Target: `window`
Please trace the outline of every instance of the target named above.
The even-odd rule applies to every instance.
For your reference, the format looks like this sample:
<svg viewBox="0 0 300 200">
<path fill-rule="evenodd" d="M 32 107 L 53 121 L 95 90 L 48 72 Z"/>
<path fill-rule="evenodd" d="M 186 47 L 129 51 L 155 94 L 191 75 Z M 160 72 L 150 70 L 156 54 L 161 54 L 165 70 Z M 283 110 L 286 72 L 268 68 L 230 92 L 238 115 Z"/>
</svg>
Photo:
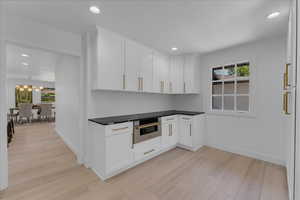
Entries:
<svg viewBox="0 0 300 200">
<path fill-rule="evenodd" d="M 250 62 L 243 62 L 241 63 L 233 64 L 222 66 L 214 67 L 212 68 L 211 87 L 211 111 L 232 112 L 249 112 L 250 110 Z"/>
</svg>

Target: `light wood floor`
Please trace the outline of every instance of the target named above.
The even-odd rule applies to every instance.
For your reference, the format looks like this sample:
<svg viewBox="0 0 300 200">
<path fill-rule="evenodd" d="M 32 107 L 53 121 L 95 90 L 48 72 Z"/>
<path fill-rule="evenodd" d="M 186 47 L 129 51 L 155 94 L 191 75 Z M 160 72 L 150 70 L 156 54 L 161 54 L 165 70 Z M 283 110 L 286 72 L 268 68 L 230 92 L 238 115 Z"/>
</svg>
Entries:
<svg viewBox="0 0 300 200">
<path fill-rule="evenodd" d="M 90 170 L 76 164 L 75 156 L 54 132 L 54 124 L 43 123 L 18 127 L 15 140 L 9 149 L 9 175 L 10 187 L 4 192 L 0 193 L 0 199 L 45 200 L 167 200 L 287 200 L 287 188 L 285 168 L 265 162 L 205 147 L 195 153 L 176 148 L 109 180 L 105 183 L 99 180 L 95 174 Z"/>
</svg>

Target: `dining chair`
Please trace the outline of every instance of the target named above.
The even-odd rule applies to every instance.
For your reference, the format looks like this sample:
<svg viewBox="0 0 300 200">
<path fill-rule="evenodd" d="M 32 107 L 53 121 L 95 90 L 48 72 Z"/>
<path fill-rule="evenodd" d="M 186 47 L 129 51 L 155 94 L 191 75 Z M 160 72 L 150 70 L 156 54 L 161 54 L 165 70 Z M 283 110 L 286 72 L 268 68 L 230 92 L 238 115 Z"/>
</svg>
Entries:
<svg viewBox="0 0 300 200">
<path fill-rule="evenodd" d="M 30 122 L 30 124 L 33 116 L 32 109 L 32 107 L 33 105 L 29 103 L 23 103 L 19 105 L 19 121 L 23 122 L 24 118 L 28 121 L 26 122 Z"/>
<path fill-rule="evenodd" d="M 52 104 L 42 104 L 38 105 L 40 106 L 40 112 L 39 117 L 40 121 L 42 119 L 47 120 L 49 121 L 52 117 Z"/>
</svg>

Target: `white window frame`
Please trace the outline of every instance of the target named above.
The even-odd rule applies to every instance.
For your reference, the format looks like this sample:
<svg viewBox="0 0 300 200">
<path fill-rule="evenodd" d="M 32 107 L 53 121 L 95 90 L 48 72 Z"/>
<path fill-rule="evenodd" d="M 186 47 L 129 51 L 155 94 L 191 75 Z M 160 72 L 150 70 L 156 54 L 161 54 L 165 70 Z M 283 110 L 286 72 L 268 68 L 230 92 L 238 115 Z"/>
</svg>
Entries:
<svg viewBox="0 0 300 200">
<path fill-rule="evenodd" d="M 254 101 L 253 94 L 255 89 L 254 86 L 253 82 L 254 72 L 253 62 L 249 60 L 246 60 L 242 61 L 232 62 L 228 64 L 214 65 L 210 67 L 209 82 L 210 80 L 209 87 L 209 99 L 210 97 L 209 103 L 210 101 L 209 108 L 209 114 L 224 115 L 240 116 L 251 117 L 255 117 L 254 110 Z M 214 81 L 213 78 L 213 69 L 218 68 L 223 68 L 232 65 L 234 65 L 236 70 L 238 64 L 242 64 L 243 63 L 249 63 L 249 69 L 250 73 L 249 77 L 237 77 L 237 73 L 236 72 L 233 79 L 220 80 Z M 248 96 L 249 100 L 249 110 L 247 111 L 237 110 L 236 106 L 237 106 L 236 102 L 238 96 Z M 249 80 L 249 90 L 248 94 L 237 94 L 237 86 L 236 82 L 242 80 Z M 234 96 L 234 110 L 225 110 L 224 107 L 224 96 Z M 230 82 L 228 81 L 233 81 L 235 82 L 234 87 L 234 94 L 224 94 L 224 82 Z M 213 109 L 212 104 L 213 100 L 213 96 L 218 96 L 222 97 L 222 109 Z M 222 94 L 220 95 L 213 95 L 213 83 L 217 83 L 215 82 L 221 82 L 222 84 Z"/>
</svg>

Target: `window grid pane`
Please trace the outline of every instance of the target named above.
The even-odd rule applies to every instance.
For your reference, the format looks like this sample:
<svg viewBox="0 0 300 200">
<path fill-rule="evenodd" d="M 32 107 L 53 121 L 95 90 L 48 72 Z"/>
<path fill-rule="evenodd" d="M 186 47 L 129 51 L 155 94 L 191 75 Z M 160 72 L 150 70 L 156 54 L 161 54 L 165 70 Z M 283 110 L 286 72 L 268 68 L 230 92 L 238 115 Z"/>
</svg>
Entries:
<svg viewBox="0 0 300 200">
<path fill-rule="evenodd" d="M 216 67 L 212 68 L 212 88 L 211 109 L 221 111 L 237 111 L 250 112 L 250 81 L 249 77 L 250 73 L 249 70 L 250 66 L 249 62 L 244 62 L 246 63 L 228 65 L 221 67 Z M 222 92 L 219 92 L 221 88 Z"/>
</svg>

